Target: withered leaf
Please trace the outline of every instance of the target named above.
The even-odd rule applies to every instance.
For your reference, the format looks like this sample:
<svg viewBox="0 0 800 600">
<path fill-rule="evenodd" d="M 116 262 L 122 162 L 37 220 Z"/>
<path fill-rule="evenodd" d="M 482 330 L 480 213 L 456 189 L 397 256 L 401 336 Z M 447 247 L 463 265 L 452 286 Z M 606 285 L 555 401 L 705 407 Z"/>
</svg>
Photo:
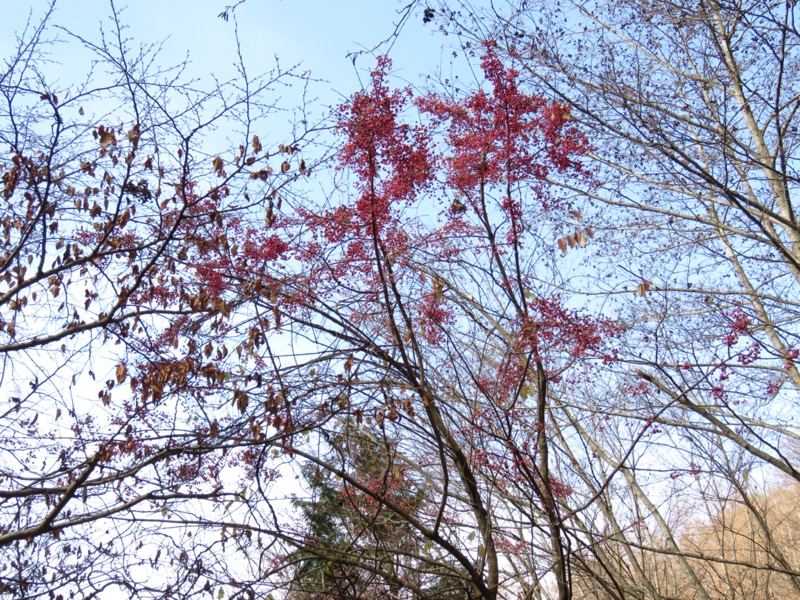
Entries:
<svg viewBox="0 0 800 600">
<path fill-rule="evenodd" d="M 105 148 L 111 145 L 116 145 L 116 138 L 113 129 L 106 130 L 102 125 L 98 129 L 99 140 L 101 147 Z"/>
<path fill-rule="evenodd" d="M 127 368 L 125 363 L 119 363 L 116 368 L 116 379 L 118 384 L 123 383 L 127 377 Z"/>
</svg>

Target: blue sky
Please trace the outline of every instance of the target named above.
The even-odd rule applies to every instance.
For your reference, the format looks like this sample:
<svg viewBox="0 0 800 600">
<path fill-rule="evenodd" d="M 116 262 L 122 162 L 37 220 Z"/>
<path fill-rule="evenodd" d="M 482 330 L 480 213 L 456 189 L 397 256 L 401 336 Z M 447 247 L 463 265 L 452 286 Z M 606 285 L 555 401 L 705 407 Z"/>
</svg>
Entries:
<svg viewBox="0 0 800 600">
<path fill-rule="evenodd" d="M 347 57 L 349 52 L 371 48 L 391 34 L 407 1 L 379 0 L 348 0 L 344 2 L 325 0 L 309 0 L 302 2 L 287 0 L 249 0 L 237 9 L 239 31 L 247 67 L 253 73 L 272 68 L 276 54 L 284 68 L 302 62 L 301 71 L 308 70 L 312 77 L 330 82 L 315 89 L 324 105 L 335 102 L 359 87 L 358 70 L 362 74 L 374 63 L 365 56 L 359 59 L 356 69 Z M 192 73 L 202 77 L 212 73 L 223 79 L 233 75 L 233 64 L 236 59 L 233 21 L 226 22 L 216 16 L 233 0 L 130 0 L 122 14 L 132 38 L 141 43 L 166 41 L 163 63 L 178 62 L 188 52 L 192 65 Z M 420 83 L 422 75 L 429 74 L 448 61 L 449 49 L 441 50 L 442 42 L 451 41 L 436 34 L 433 25 L 424 25 L 418 13 L 409 22 L 391 52 L 398 76 L 412 84 Z M 97 40 L 100 23 L 109 27 L 110 0 L 58 0 L 53 22 L 87 38 Z M 34 0 L 26 2 L 10 2 L 5 6 L 0 24 L 0 56 L 6 57 L 13 48 L 14 33 L 21 31 L 31 10 L 35 20 L 43 14 L 48 4 L 47 0 Z M 65 83 L 73 66 L 85 68 L 72 45 L 62 45 L 54 55 Z M 116 1 L 118 9 L 127 5 Z"/>
</svg>

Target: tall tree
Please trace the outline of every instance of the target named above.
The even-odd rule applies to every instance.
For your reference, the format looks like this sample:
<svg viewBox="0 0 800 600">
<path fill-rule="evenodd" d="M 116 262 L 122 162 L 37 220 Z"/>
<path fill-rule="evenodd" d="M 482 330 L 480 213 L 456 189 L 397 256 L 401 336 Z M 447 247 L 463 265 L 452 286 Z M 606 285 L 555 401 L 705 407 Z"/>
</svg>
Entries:
<svg viewBox="0 0 800 600">
<path fill-rule="evenodd" d="M 698 598 L 719 597 L 719 591 L 700 573 L 721 564 L 740 564 L 752 573 L 771 569 L 784 574 L 795 591 L 800 583 L 791 543 L 767 543 L 772 558 L 764 565 L 706 547 L 701 568 L 683 536 L 681 522 L 670 517 L 682 502 L 715 519 L 721 504 L 738 501 L 767 532 L 752 481 L 772 480 L 778 473 L 797 480 L 800 474 L 793 448 L 797 440 L 791 412 L 798 392 L 797 347 L 798 226 L 792 197 L 797 185 L 798 34 L 795 3 L 786 1 L 546 2 L 526 1 L 488 8 L 478 3 L 447 2 L 428 13 L 444 29 L 458 34 L 467 52 L 486 39 L 493 40 L 524 73 L 529 85 L 564 103 L 592 144 L 586 163 L 592 177 L 569 180 L 565 186 L 596 233 L 591 258 L 566 288 L 600 297 L 626 323 L 628 339 L 618 378 L 608 370 L 592 401 L 563 406 L 563 418 L 578 436 L 561 438 L 569 463 L 598 512 L 575 526 L 589 560 L 583 564 L 611 597 L 683 597 L 680 585 L 668 592 L 664 578 L 649 569 L 664 553 L 674 556 L 681 578 Z M 586 449 L 600 461 L 600 467 L 585 464 Z M 551 240 L 569 256 L 576 254 L 561 240 Z M 606 486 L 604 473 L 614 473 L 616 486 Z M 605 522 L 602 532 L 588 522 Z"/>
<path fill-rule="evenodd" d="M 335 476 L 376 507 L 372 519 L 387 512 L 406 522 L 423 541 L 421 547 L 398 550 L 391 566 L 365 562 L 357 543 L 338 553 L 341 564 L 358 564 L 414 597 L 442 597 L 425 583 L 443 576 L 470 598 L 496 598 L 515 589 L 541 594 L 547 573 L 555 573 L 560 597 L 571 593 L 561 505 L 571 492 L 550 456 L 552 439 L 547 422 L 552 387 L 579 389 L 582 372 L 614 359 L 613 343 L 621 328 L 610 320 L 571 309 L 540 264 L 553 252 L 539 243 L 541 233 L 575 219 L 567 202 L 549 192 L 545 176 L 582 176 L 578 161 L 588 145 L 569 123 L 567 108 L 519 90 L 516 69 L 503 65 L 490 44 L 483 55 L 484 88 L 449 97 L 429 95 L 415 101 L 429 124 L 413 127 L 400 121 L 410 92 L 390 89 L 386 83 L 388 61 L 380 59 L 369 88 L 355 94 L 341 109 L 340 128 L 345 138 L 338 158 L 354 179 L 354 194 L 329 207 L 298 208 L 296 218 L 285 217 L 282 225 L 291 229 L 299 221 L 309 232 L 301 241 L 303 268 L 291 285 L 284 282 L 277 314 L 304 337 L 310 359 L 284 367 L 280 382 L 286 395 L 294 397 L 291 431 L 297 427 L 296 415 L 324 414 L 334 421 L 346 417 L 393 451 L 400 472 L 421 495 L 414 510 L 393 495 L 394 470 L 385 470 L 377 485 L 369 470 L 350 469 L 326 459 L 294 435 L 290 451 Z M 331 444 L 319 423 L 311 435 L 313 449 Z M 591 233 L 575 231 L 582 240 Z"/>
<path fill-rule="evenodd" d="M 0 413 L 0 591 L 15 597 L 33 598 L 80 591 L 87 597 L 123 589 L 135 597 L 173 595 L 210 585 L 200 577 L 224 564 L 212 554 L 217 542 L 204 545 L 177 521 L 190 520 L 204 501 L 212 505 L 232 496 L 231 481 L 220 474 L 237 461 L 233 454 L 248 423 L 230 422 L 239 411 L 230 405 L 229 392 L 242 378 L 203 364 L 201 347 L 182 357 L 176 351 L 180 326 L 222 335 L 233 306 L 222 300 L 204 274 L 220 263 L 245 272 L 256 266 L 265 276 L 285 250 L 285 243 L 263 231 L 276 192 L 299 175 L 296 158 L 257 137 L 265 117 L 273 112 L 275 87 L 290 83 L 291 74 L 278 69 L 261 77 L 249 77 L 242 63 L 239 78 L 204 90 L 181 74 L 185 65 L 161 66 L 156 46 L 136 50 L 116 10 L 98 41 L 78 37 L 52 27 L 53 3 L 40 23 L 30 21 L 0 71 L 0 132 L 2 188 L 0 259 L 0 346 L 3 407 Z M 69 87 L 51 82 L 50 50 L 53 44 L 71 44 L 91 56 L 86 80 Z M 291 172 L 279 167 L 287 158 L 296 162 Z M 172 562 L 169 571 L 157 569 L 163 562 Z"/>
</svg>

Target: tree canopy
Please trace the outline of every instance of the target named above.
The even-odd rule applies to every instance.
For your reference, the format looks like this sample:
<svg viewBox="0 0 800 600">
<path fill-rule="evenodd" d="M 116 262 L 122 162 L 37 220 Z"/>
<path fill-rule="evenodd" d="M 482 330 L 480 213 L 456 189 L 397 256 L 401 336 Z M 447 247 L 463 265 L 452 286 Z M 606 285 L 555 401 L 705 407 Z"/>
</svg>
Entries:
<svg viewBox="0 0 800 600">
<path fill-rule="evenodd" d="M 284 90 L 324 85 L 291 68 L 252 75 L 239 51 L 237 77 L 202 87 L 150 47 L 137 48 L 112 3 L 110 24 L 98 38 L 71 37 L 94 57 L 90 77 L 71 86 L 51 83 L 46 70 L 51 44 L 71 34 L 51 27 L 52 11 L 25 31 L 0 73 L 0 175 L 2 179 L 0 270 L 0 591 L 18 598 L 236 598 L 537 599 L 800 598 L 796 510 L 800 480 L 797 433 L 800 236 L 792 200 L 797 181 L 798 34 L 790 1 L 616 2 L 511 0 L 501 5 L 460 1 L 401 5 L 385 42 L 353 59 L 370 66 L 361 86 L 314 123 L 307 108 L 281 105 Z M 409 85 L 394 74 L 392 40 L 412 33 L 412 21 L 441 38 L 453 56 L 452 75 Z M 221 28 L 249 8 L 240 2 L 220 9 Z"/>
</svg>

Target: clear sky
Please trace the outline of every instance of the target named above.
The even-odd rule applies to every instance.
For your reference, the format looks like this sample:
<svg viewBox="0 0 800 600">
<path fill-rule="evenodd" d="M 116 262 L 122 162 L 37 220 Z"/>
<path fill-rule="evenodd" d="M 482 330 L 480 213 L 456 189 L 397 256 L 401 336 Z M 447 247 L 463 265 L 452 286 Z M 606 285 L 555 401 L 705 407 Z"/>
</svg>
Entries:
<svg viewBox="0 0 800 600">
<path fill-rule="evenodd" d="M 308 70 L 312 77 L 326 80 L 330 84 L 320 86 L 315 90 L 324 104 L 336 102 L 359 87 L 358 71 L 362 75 L 374 62 L 365 56 L 360 58 L 355 69 L 346 54 L 353 51 L 370 49 L 391 35 L 407 0 L 305 0 L 247 0 L 236 12 L 247 68 L 253 73 L 272 68 L 276 54 L 284 68 L 302 62 L 301 71 Z M 167 40 L 162 61 L 166 63 L 178 62 L 188 51 L 192 65 L 192 73 L 203 76 L 213 73 L 222 79 L 232 76 L 235 58 L 234 23 L 221 20 L 217 15 L 234 0 L 129 0 L 127 5 L 117 0 L 116 6 L 123 9 L 123 20 L 128 24 L 131 37 L 138 42 L 145 43 Z M 420 76 L 434 72 L 449 57 L 449 51 L 441 49 L 442 42 L 450 41 L 436 33 L 432 25 L 423 25 L 421 15 L 415 14 L 409 21 L 402 35 L 391 50 L 398 76 L 413 84 L 420 82 Z M 57 0 L 54 22 L 82 36 L 96 41 L 101 23 L 109 26 L 110 0 Z M 45 0 L 3 2 L 3 17 L 0 21 L 0 56 L 7 57 L 13 47 L 14 33 L 21 31 L 31 10 L 35 20 L 43 14 L 49 2 Z M 63 45 L 52 55 L 65 79 L 80 59 L 73 55 L 73 45 Z"/>
</svg>

